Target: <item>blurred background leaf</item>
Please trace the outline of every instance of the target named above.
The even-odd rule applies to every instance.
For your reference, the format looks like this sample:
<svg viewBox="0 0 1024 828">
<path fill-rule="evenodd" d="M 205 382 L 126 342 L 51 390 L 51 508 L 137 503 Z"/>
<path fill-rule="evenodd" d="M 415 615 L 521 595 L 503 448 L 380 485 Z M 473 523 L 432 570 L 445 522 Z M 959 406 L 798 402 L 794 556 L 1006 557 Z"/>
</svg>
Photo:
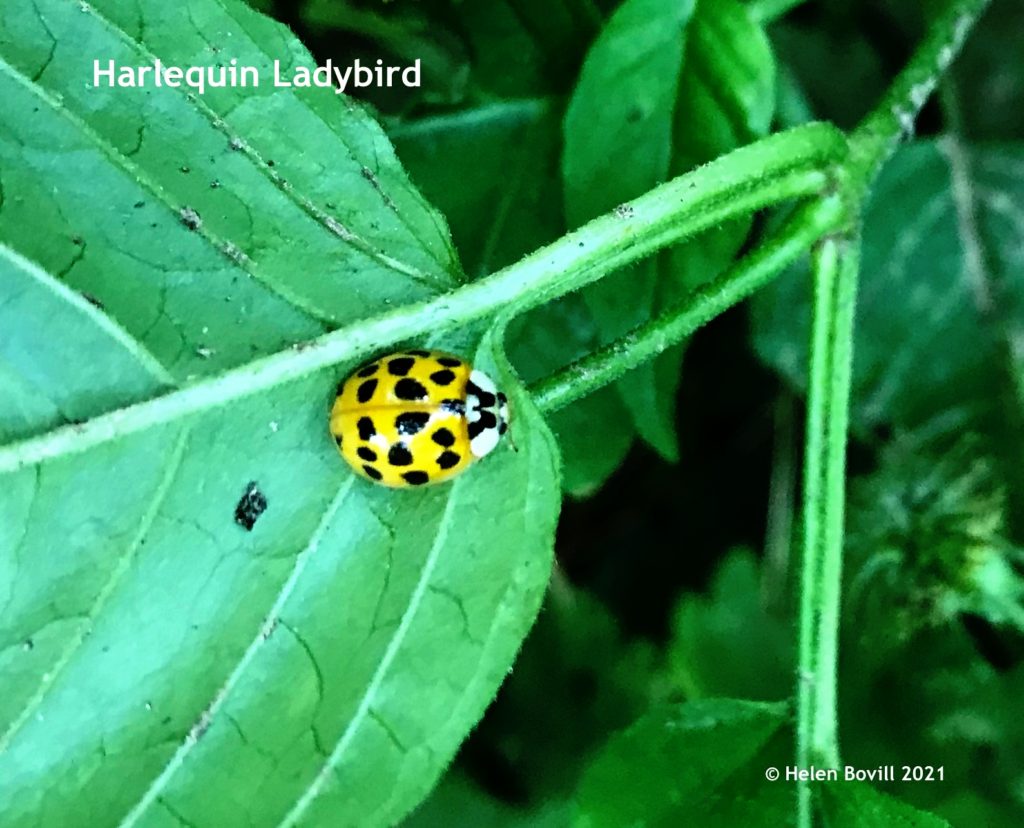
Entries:
<svg viewBox="0 0 1024 828">
<path fill-rule="evenodd" d="M 627 0 L 614 14 L 589 51 L 565 117 L 565 146 L 562 165 L 568 223 L 572 228 L 623 203 L 662 182 L 766 133 L 774 110 L 774 65 L 767 38 L 736 0 L 701 0 L 681 3 L 674 0 Z M 610 277 L 583 291 L 604 343 L 612 341 L 671 306 L 696 287 L 712 280 L 727 265 L 749 231 L 748 222 L 737 222 L 708 231 L 700 237 Z M 682 351 L 680 346 L 626 376 L 617 386 L 638 433 L 667 459 L 679 458 L 674 423 Z"/>
</svg>

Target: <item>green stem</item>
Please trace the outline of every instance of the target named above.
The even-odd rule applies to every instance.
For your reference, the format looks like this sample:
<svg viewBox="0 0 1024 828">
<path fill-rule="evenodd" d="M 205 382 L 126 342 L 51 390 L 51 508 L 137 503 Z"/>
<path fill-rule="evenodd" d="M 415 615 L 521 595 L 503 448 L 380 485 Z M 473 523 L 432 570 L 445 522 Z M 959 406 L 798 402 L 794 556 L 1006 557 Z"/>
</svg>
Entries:
<svg viewBox="0 0 1024 828">
<path fill-rule="evenodd" d="M 853 349 L 854 315 L 860 241 L 835 237 L 824 240 L 816 249 L 813 259 L 814 299 L 806 433 L 803 508 L 804 523 L 799 624 L 799 662 L 797 704 L 797 767 L 805 768 L 815 765 L 838 766 L 839 758 L 837 731 L 837 655 L 841 592 L 845 465 Z M 811 789 L 804 781 L 798 785 L 798 825 L 805 828 L 811 825 Z"/>
<path fill-rule="evenodd" d="M 925 37 L 906 67 L 896 79 L 882 100 L 850 136 L 851 155 L 848 167 L 852 198 L 862 200 L 871 184 L 902 138 L 912 134 L 916 116 L 936 87 L 942 75 L 959 52 L 970 30 L 991 0 L 951 0 L 945 10 L 933 20 Z"/>
<path fill-rule="evenodd" d="M 854 312 L 859 260 L 859 240 L 837 237 L 822 241 L 814 255 L 814 302 L 806 431 L 803 513 L 804 525 L 800 599 L 797 698 L 797 767 L 807 768 L 813 765 L 838 766 L 839 760 L 837 725 L 837 672 L 845 494 L 845 464 L 853 351 Z M 913 131 L 914 119 L 962 45 L 964 39 L 989 0 L 952 0 L 946 10 L 934 20 L 926 37 L 882 101 L 850 137 L 850 158 L 838 175 L 851 215 L 858 212 L 875 178 L 902 138 Z M 812 828 L 813 816 L 810 782 L 798 782 L 798 828 Z"/>
<path fill-rule="evenodd" d="M 622 339 L 586 357 L 538 383 L 531 390 L 535 401 L 543 411 L 550 412 L 559 409 L 615 380 L 684 339 L 710 320 L 749 296 L 784 270 L 822 236 L 838 229 L 846 221 L 843 203 L 837 195 L 831 195 L 804 206 L 776 234 L 734 265 L 712 284 L 697 292 L 677 308 L 640 327 Z"/>
<path fill-rule="evenodd" d="M 517 314 L 577 289 L 658 250 L 722 222 L 783 201 L 824 192 L 833 186 L 833 169 L 847 155 L 845 136 L 829 125 L 811 124 L 760 140 L 660 186 L 490 276 L 446 294 L 366 320 L 360 320 L 307 343 L 135 405 L 0 447 L 0 474 L 51 458 L 72 454 L 145 429 L 198 414 L 308 376 L 335 365 L 349 364 L 401 341 L 458 328 L 483 317 Z"/>
</svg>

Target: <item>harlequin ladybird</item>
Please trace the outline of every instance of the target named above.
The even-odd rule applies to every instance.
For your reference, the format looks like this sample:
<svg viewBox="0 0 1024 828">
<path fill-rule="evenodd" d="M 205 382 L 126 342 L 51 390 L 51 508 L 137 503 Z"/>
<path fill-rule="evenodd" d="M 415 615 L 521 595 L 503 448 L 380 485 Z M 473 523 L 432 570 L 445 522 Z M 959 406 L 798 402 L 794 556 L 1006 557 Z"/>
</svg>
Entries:
<svg viewBox="0 0 1024 828">
<path fill-rule="evenodd" d="M 487 375 L 455 356 L 441 351 L 413 350 L 391 353 L 360 367 L 339 386 L 330 417 L 330 430 L 344 459 L 363 477 L 389 487 L 417 486 L 446 480 L 465 470 L 471 463 L 493 451 L 508 427 L 509 415 L 507 398 Z"/>
</svg>

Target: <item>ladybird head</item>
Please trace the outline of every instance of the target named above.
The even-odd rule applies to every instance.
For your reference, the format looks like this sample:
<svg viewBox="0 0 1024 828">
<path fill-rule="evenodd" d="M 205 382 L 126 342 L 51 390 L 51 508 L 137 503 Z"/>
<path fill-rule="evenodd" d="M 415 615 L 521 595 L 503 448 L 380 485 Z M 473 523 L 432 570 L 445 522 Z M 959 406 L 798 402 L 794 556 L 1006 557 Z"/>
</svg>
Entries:
<svg viewBox="0 0 1024 828">
<path fill-rule="evenodd" d="M 474 369 L 471 373 L 466 386 L 466 415 L 470 440 L 470 450 L 475 457 L 480 458 L 488 454 L 496 447 L 508 428 L 509 412 L 507 397 L 499 391 L 493 380 L 481 371 Z"/>
</svg>

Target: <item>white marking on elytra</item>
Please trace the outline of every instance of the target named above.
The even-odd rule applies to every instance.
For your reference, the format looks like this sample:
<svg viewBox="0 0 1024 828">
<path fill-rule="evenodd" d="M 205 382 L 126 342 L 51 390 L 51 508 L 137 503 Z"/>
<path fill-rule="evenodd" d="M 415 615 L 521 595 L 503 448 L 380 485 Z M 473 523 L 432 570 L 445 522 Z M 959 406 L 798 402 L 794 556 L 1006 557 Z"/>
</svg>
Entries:
<svg viewBox="0 0 1024 828">
<path fill-rule="evenodd" d="M 480 458 L 488 454 L 497 446 L 500 439 L 498 428 L 492 427 L 483 429 L 476 437 L 471 439 L 470 444 L 471 452 L 475 457 Z"/>
<path fill-rule="evenodd" d="M 497 395 L 497 387 L 493 380 L 481 371 L 474 369 L 470 375 L 470 381 L 482 390 Z"/>
<path fill-rule="evenodd" d="M 494 402 L 487 405 L 482 405 L 478 395 L 471 393 L 467 393 L 467 421 L 472 424 L 478 422 L 487 410 L 494 418 L 494 425 L 486 427 L 470 440 L 470 450 L 475 457 L 480 458 L 493 451 L 500 441 L 501 435 L 500 427 L 505 417 L 504 406 L 497 401 L 498 392 L 497 385 L 489 376 L 478 370 L 472 370 L 469 380 L 482 394 L 494 396 Z"/>
</svg>

